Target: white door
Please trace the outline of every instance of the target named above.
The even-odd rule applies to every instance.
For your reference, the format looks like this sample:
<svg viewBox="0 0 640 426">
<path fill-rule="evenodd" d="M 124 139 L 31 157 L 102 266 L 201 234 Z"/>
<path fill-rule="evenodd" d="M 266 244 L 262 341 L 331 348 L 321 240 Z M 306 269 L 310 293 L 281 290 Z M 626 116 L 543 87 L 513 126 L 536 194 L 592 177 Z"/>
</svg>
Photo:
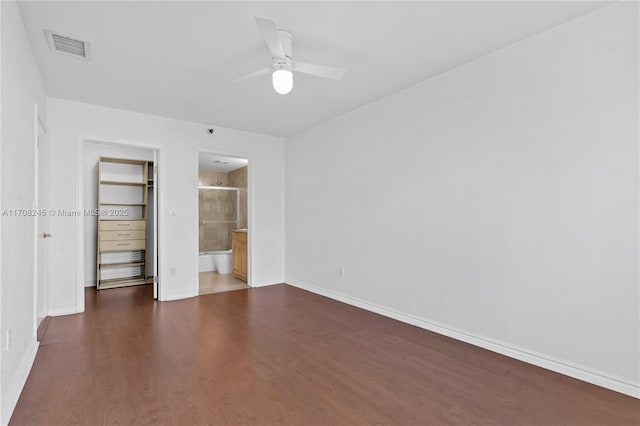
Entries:
<svg viewBox="0 0 640 426">
<path fill-rule="evenodd" d="M 153 267 L 153 287 L 154 299 L 158 299 L 158 280 L 159 282 L 158 273 L 158 228 L 159 230 L 158 221 L 158 174 L 157 151 L 153 151 L 153 162 L 154 166 L 152 170 L 153 172 L 153 190 L 152 211 L 153 221 L 152 225 L 153 239 L 153 257 L 152 261 Z"/>
<path fill-rule="evenodd" d="M 47 309 L 47 277 L 48 273 L 47 262 L 48 255 L 47 250 L 47 243 L 50 236 L 48 228 L 49 221 L 47 214 L 39 214 L 36 218 L 36 280 L 34 300 L 35 300 L 36 324 L 36 329 L 46 315 Z M 37 162 L 36 167 L 37 181 L 35 206 L 38 212 L 47 212 L 48 208 L 47 198 L 48 190 L 47 180 L 48 168 L 48 139 L 47 131 L 44 124 L 36 113 L 36 119 L 38 122 L 38 132 L 36 148 Z"/>
</svg>

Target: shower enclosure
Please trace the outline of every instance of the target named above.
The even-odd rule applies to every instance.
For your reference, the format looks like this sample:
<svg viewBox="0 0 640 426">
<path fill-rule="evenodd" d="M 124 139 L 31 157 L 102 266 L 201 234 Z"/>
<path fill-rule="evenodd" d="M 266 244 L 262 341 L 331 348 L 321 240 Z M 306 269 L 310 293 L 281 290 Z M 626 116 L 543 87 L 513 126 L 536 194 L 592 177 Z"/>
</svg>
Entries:
<svg viewBox="0 0 640 426">
<path fill-rule="evenodd" d="M 199 253 L 229 250 L 231 246 L 232 231 L 240 228 L 240 215 L 241 189 L 236 187 L 216 186 L 199 186 Z"/>
</svg>

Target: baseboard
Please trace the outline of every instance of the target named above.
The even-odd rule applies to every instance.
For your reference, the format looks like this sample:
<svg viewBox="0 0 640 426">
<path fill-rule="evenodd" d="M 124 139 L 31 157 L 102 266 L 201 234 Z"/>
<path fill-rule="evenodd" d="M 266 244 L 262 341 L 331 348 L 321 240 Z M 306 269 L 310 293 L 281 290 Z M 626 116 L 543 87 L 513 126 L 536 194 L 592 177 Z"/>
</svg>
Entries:
<svg viewBox="0 0 640 426">
<path fill-rule="evenodd" d="M 95 280 L 93 281 L 85 281 L 84 286 L 85 288 L 90 287 L 96 287 L 96 282 Z"/>
<path fill-rule="evenodd" d="M 3 426 L 8 424 L 23 389 L 36 357 L 37 351 L 40 343 L 33 339 L 22 359 L 14 376 L 14 380 L 10 385 L 9 389 L 3 393 L 3 406 L 1 422 Z M 4 403 L 6 400 L 6 406 Z"/>
<path fill-rule="evenodd" d="M 48 315 L 53 316 L 61 316 L 66 315 L 75 314 L 79 313 L 76 306 L 72 306 L 74 307 L 61 308 L 57 309 L 49 309 Z"/>
<path fill-rule="evenodd" d="M 395 311 L 369 302 L 317 287 L 297 280 L 290 279 L 285 281 L 287 284 L 354 306 L 449 337 L 525 362 L 599 386 L 640 399 L 640 386 L 609 376 L 603 373 L 537 353 L 502 342 L 497 341 L 420 318 Z"/>
</svg>

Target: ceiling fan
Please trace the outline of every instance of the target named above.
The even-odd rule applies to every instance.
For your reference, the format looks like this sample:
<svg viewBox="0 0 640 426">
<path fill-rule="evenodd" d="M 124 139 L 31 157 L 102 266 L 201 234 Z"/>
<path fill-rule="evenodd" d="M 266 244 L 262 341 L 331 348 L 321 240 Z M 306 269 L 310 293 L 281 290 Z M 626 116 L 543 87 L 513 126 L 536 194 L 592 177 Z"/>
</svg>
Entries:
<svg viewBox="0 0 640 426">
<path fill-rule="evenodd" d="M 256 22 L 264 38 L 268 48 L 272 56 L 272 65 L 239 78 L 234 81 L 241 81 L 255 78 L 270 73 L 272 74 L 272 81 L 274 90 L 280 94 L 287 94 L 293 89 L 293 73 L 297 72 L 335 80 L 341 80 L 344 76 L 346 70 L 338 68 L 301 62 L 292 60 L 292 48 L 293 36 L 291 32 L 282 29 L 278 29 L 276 23 L 273 19 L 261 17 L 255 17 Z"/>
</svg>

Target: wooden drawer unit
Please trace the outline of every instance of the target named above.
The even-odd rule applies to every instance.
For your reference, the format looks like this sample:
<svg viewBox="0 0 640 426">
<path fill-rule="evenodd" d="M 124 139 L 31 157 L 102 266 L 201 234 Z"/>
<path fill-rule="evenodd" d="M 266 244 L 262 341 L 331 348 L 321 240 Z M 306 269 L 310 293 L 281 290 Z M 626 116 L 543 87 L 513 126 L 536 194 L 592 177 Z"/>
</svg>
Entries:
<svg viewBox="0 0 640 426">
<path fill-rule="evenodd" d="M 99 231 L 108 231 L 131 230 L 142 230 L 146 229 L 146 221 L 144 220 L 129 221 L 111 220 L 100 220 L 99 223 Z"/>
<path fill-rule="evenodd" d="M 145 229 L 133 229 L 131 230 L 124 230 L 104 231 L 100 231 L 100 240 L 103 241 L 128 240 L 145 240 Z"/>
<path fill-rule="evenodd" d="M 100 240 L 100 251 L 120 251 L 141 250 L 145 250 L 145 239 L 139 240 L 124 240 L 104 241 Z"/>
</svg>

